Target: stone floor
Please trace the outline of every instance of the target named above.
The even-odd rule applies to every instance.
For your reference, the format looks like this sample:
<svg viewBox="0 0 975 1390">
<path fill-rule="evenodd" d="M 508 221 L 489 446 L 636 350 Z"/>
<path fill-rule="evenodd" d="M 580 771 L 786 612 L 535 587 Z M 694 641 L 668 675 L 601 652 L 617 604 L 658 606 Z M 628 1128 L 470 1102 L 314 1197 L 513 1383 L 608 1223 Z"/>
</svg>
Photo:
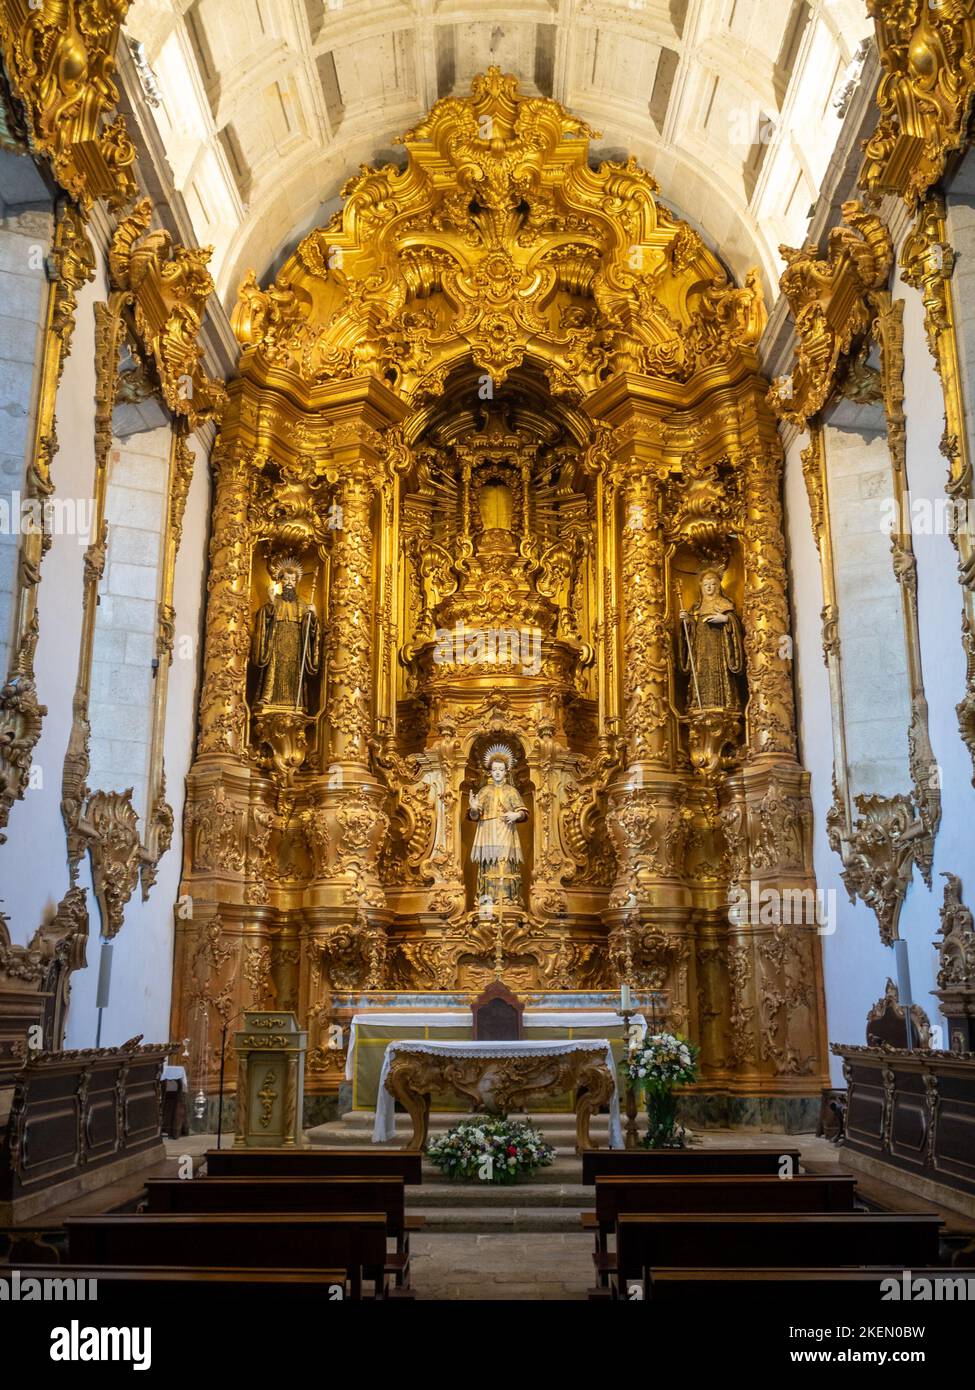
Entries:
<svg viewBox="0 0 975 1390">
<path fill-rule="evenodd" d="M 560 1301 L 585 1299 L 593 1281 L 591 1254 L 593 1244 L 592 1236 L 581 1231 L 574 1233 L 518 1233 L 504 1234 L 442 1233 L 418 1233 L 411 1237 L 412 1283 L 418 1300 L 481 1301 L 507 1300 Z"/>
</svg>

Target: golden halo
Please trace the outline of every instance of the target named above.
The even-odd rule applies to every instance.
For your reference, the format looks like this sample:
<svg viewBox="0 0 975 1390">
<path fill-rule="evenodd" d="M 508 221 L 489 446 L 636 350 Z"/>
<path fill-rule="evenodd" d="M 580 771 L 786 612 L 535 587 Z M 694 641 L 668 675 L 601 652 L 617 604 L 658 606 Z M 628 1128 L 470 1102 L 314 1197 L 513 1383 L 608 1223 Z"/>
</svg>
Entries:
<svg viewBox="0 0 975 1390">
<path fill-rule="evenodd" d="M 283 573 L 290 570 L 297 572 L 299 579 L 303 576 L 304 570 L 303 565 L 296 555 L 290 554 L 280 554 L 269 560 L 268 571 L 272 579 L 276 581 L 280 579 Z"/>
<path fill-rule="evenodd" d="M 499 742 L 490 746 L 485 753 L 483 761 L 484 767 L 489 770 L 493 762 L 500 759 L 505 763 L 508 772 L 510 772 L 515 759 L 512 750 L 506 745 Z"/>
</svg>

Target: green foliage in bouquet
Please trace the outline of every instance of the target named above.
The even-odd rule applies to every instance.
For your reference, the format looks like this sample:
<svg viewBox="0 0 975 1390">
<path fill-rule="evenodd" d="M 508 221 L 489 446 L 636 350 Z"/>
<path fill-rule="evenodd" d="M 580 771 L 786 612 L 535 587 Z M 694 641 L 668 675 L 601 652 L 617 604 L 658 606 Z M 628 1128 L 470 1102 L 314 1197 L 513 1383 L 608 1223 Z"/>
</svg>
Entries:
<svg viewBox="0 0 975 1390">
<path fill-rule="evenodd" d="M 621 1065 L 632 1085 L 643 1090 L 648 1116 L 648 1131 L 643 1142 L 647 1148 L 683 1147 L 685 1129 L 677 1123 L 677 1098 L 674 1094 L 674 1087 L 697 1080 L 699 1048 L 694 1044 L 673 1034 L 661 1033 L 647 1036 L 627 1054 Z"/>
<path fill-rule="evenodd" d="M 511 1184 L 532 1175 L 540 1168 L 552 1163 L 556 1151 L 529 1122 L 516 1122 L 502 1116 L 491 1116 L 462 1121 L 442 1135 L 431 1140 L 428 1145 L 428 1157 L 448 1178 L 472 1181 L 477 1180 L 499 1184 Z"/>
</svg>

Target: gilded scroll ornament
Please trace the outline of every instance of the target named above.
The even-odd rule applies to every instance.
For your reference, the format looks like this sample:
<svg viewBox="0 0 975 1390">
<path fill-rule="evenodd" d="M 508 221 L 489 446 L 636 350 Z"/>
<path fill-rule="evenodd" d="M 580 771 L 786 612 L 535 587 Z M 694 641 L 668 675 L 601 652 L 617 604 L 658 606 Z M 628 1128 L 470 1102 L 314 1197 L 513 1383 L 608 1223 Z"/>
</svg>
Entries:
<svg viewBox="0 0 975 1390">
<path fill-rule="evenodd" d="M 915 227 L 905 239 L 901 254 L 901 272 L 905 281 L 921 293 L 925 311 L 925 329 L 928 343 L 941 383 L 944 401 L 945 428 L 941 448 L 949 467 L 945 485 L 949 519 L 949 534 L 957 553 L 962 602 L 962 640 L 966 658 L 966 687 L 956 708 L 959 731 L 971 758 L 975 785 L 975 575 L 975 537 L 966 520 L 969 511 L 975 509 L 975 487 L 969 450 L 965 402 L 957 334 L 957 319 L 952 279 L 956 259 L 947 238 L 946 211 L 942 198 L 932 195 L 922 204 Z"/>
<path fill-rule="evenodd" d="M 825 259 L 813 243 L 800 248 L 779 247 L 787 266 L 779 282 L 794 317 L 797 343 L 796 359 L 790 379 L 774 383 L 768 402 L 778 415 L 801 428 L 825 404 L 833 388 L 840 360 L 869 328 L 872 316 L 867 294 L 885 285 L 892 265 L 893 253 L 890 234 L 880 219 L 852 199 L 842 205 L 843 222 L 829 232 Z"/>
<path fill-rule="evenodd" d="M 129 0 L 66 0 L 58 5 L 32 0 L 4 0 L 0 8 L 0 34 L 6 75 L 24 113 L 31 150 L 49 160 L 55 177 L 71 198 L 87 210 L 96 199 L 104 198 L 114 210 L 124 207 L 137 193 L 132 169 L 136 153 L 121 115 L 109 121 L 120 97 L 114 78 L 115 54 L 121 26 L 129 7 Z"/>
<path fill-rule="evenodd" d="M 13 803 L 24 796 L 29 783 L 33 755 L 47 710 L 38 700 L 33 662 L 40 631 L 38 595 L 42 561 L 52 541 L 47 528 L 47 508 L 55 492 L 51 466 L 58 450 L 55 414 L 57 390 L 73 337 L 78 290 L 94 276 L 94 250 L 88 238 L 83 219 L 74 208 L 66 204 L 56 219 L 50 257 L 54 273 L 48 300 L 43 355 L 40 371 L 32 460 L 26 479 L 25 496 L 36 503 L 40 521 L 22 536 L 18 574 L 21 590 L 9 668 L 0 693 L 0 845 Z"/>
<path fill-rule="evenodd" d="M 975 84 L 975 7 L 967 0 L 931 5 L 928 0 L 867 0 L 867 9 L 875 23 L 877 43 L 883 72 L 875 99 L 881 115 L 876 130 L 864 145 L 865 157 L 859 181 L 875 199 L 892 192 L 914 206 L 943 175 L 949 155 L 964 147 Z"/>
<path fill-rule="evenodd" d="M 209 377 L 203 366 L 203 347 L 199 340 L 207 300 L 214 291 L 213 280 L 206 268 L 212 248 L 190 248 L 177 244 L 165 229 L 149 230 L 152 208 L 151 200 L 144 198 L 117 225 L 109 255 L 112 288 L 125 294 L 132 309 L 136 334 L 156 366 L 164 402 L 175 415 L 184 417 L 191 431 L 207 420 L 219 418 L 226 401 L 223 384 Z"/>
</svg>

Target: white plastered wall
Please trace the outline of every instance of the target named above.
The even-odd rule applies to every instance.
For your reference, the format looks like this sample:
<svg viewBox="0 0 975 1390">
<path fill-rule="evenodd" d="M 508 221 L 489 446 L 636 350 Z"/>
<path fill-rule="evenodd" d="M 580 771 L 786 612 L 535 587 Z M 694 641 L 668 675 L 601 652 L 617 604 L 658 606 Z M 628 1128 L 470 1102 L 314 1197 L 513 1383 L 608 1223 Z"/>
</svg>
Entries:
<svg viewBox="0 0 975 1390">
<path fill-rule="evenodd" d="M 785 490 L 797 671 L 801 759 L 811 773 L 814 816 L 814 864 L 819 888 L 835 893 L 835 931 L 822 936 L 828 1031 L 831 1042 L 864 1043 L 867 1011 L 882 996 L 887 977 L 896 978 L 893 951 L 882 944 L 875 916 L 861 901 L 851 904 L 840 878 L 841 862 L 826 840 L 826 815 L 832 801 L 833 746 L 828 677 L 822 654 L 821 610 L 823 600 L 819 559 L 813 538 L 800 455 L 808 440 L 804 434 L 787 445 Z M 945 870 L 961 875 L 969 904 L 975 896 L 975 793 L 971 785 L 971 761 L 958 733 L 955 706 L 964 688 L 964 661 L 960 638 L 961 596 L 956 575 L 956 555 L 948 535 L 915 532 L 920 640 L 932 746 L 942 779 L 942 823 L 935 841 L 932 891 L 915 871 L 900 914 L 899 934 L 908 944 L 913 1000 L 924 1008 L 934 1026 L 945 1025 L 931 992 L 936 983 L 938 959 L 936 945 Z M 907 418 L 907 462 L 912 500 L 926 499 L 931 506 L 944 495 L 946 465 L 938 447 L 944 427 L 942 391 L 923 331 L 923 307 L 919 292 L 895 279 L 894 296 L 905 300 L 905 410 Z M 833 1082 L 842 1084 L 840 1065 L 832 1058 Z"/>
<path fill-rule="evenodd" d="M 152 1042 L 168 1040 L 172 976 L 173 916 L 181 868 L 181 829 L 185 782 L 193 749 L 210 499 L 205 445 L 195 436 L 189 441 L 197 460 L 186 506 L 182 543 L 175 572 L 176 656 L 170 669 L 165 738 L 166 796 L 175 813 L 174 843 L 160 861 L 157 880 L 146 903 L 138 886 L 125 910 L 124 924 L 114 943 L 110 1001 L 102 1017 L 101 1045 L 116 1045 L 139 1032 Z M 6 844 L 0 847 L 0 893 L 13 941 L 25 944 L 42 922 L 51 918 L 69 885 L 65 833 L 60 804 L 62 767 L 72 724 L 72 703 L 79 658 L 86 535 L 58 534 L 44 560 L 39 597 L 40 634 L 35 661 L 39 698 L 48 710 L 34 757 L 36 785 L 11 810 Z M 57 497 L 90 502 L 94 490 L 95 303 L 106 296 L 105 265 L 100 256 L 95 281 L 79 291 L 74 338 L 57 397 L 57 430 L 61 444 L 52 468 Z M 100 947 L 100 915 L 92 893 L 89 860 L 84 856 L 78 881 L 88 892 L 90 927 L 87 968 L 73 974 L 65 1046 L 93 1046 L 98 1023 L 95 1003 Z"/>
</svg>

